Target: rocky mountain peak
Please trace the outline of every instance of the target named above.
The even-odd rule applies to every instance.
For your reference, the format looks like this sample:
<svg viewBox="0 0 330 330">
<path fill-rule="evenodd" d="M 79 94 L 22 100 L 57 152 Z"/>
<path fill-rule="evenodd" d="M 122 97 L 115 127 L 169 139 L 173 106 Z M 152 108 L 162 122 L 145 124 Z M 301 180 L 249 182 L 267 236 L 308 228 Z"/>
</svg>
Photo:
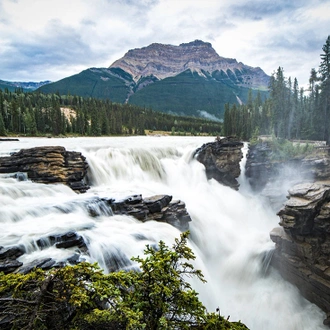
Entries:
<svg viewBox="0 0 330 330">
<path fill-rule="evenodd" d="M 161 80 L 165 78 L 175 76 L 187 70 L 198 73 L 202 76 L 208 73 L 211 74 L 216 71 L 223 72 L 225 76 L 231 75 L 231 76 L 239 74 L 241 77 L 241 85 L 246 87 L 259 88 L 267 85 L 269 77 L 259 68 L 253 68 L 236 61 L 236 59 L 226 58 L 219 56 L 210 43 L 200 40 L 196 40 L 188 43 L 183 43 L 178 46 L 158 43 L 153 43 L 145 47 L 130 50 L 121 58 L 112 63 L 110 68 L 119 68 L 131 74 L 136 83 L 142 77 L 153 76 Z"/>
</svg>

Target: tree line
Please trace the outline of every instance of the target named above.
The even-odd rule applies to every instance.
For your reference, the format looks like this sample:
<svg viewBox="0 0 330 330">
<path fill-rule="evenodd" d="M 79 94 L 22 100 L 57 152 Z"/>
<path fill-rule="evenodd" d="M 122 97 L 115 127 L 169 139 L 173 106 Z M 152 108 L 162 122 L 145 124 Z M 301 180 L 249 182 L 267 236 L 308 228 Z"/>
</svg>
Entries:
<svg viewBox="0 0 330 330">
<path fill-rule="evenodd" d="M 0 136 L 13 135 L 39 136 L 48 134 L 56 136 L 74 134 L 85 136 L 101 136 L 133 134 L 144 135 L 146 130 L 170 131 L 174 134 L 184 134 L 188 133 L 193 135 L 200 134 L 219 135 L 221 131 L 221 123 L 199 118 L 171 115 L 132 105 L 114 103 L 109 100 L 102 100 L 94 98 L 85 98 L 73 95 L 45 94 L 38 92 L 23 92 L 21 88 L 11 92 L 5 89 L 4 91 L 0 90 Z"/>
<path fill-rule="evenodd" d="M 309 82 L 308 95 L 305 95 L 304 88 L 299 87 L 297 79 L 285 78 L 283 67 L 280 67 L 272 74 L 269 85 L 269 96 L 266 100 L 262 100 L 259 93 L 254 99 L 250 92 L 247 103 L 239 106 L 226 104 L 225 109 L 223 131 L 224 135 L 235 135 L 244 140 L 248 140 L 259 135 L 273 135 L 278 138 L 290 139 L 322 140 L 330 143 L 330 44 L 330 36 L 328 36 L 326 42 L 322 48 L 321 61 L 318 71 L 315 68 L 311 69 Z"/>
</svg>

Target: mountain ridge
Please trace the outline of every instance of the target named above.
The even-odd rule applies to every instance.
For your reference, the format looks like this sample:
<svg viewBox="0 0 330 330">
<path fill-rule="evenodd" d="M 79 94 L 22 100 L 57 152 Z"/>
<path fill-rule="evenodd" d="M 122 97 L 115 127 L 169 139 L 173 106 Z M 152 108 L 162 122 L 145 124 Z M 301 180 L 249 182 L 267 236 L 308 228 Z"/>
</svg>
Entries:
<svg viewBox="0 0 330 330">
<path fill-rule="evenodd" d="M 146 47 L 131 49 L 121 58 L 115 61 L 107 68 L 89 68 L 79 73 L 50 84 L 42 86 L 38 90 L 45 93 L 55 93 L 76 95 L 84 97 L 92 97 L 106 99 L 119 103 L 127 103 L 167 113 L 200 117 L 202 113 L 222 119 L 226 103 L 233 104 L 247 101 L 250 90 L 255 95 L 258 91 L 263 95 L 267 94 L 268 85 L 270 77 L 259 67 L 255 68 L 246 65 L 234 59 L 229 59 L 219 56 L 210 43 L 199 40 L 181 44 L 177 46 L 154 43 Z"/>
<path fill-rule="evenodd" d="M 48 80 L 44 81 L 36 82 L 28 81 L 30 82 L 14 81 L 10 81 L 0 80 L 0 89 L 2 89 L 9 88 L 7 89 L 13 91 L 18 88 L 22 88 L 25 91 L 33 91 L 44 85 L 51 83 L 52 82 Z"/>
<path fill-rule="evenodd" d="M 134 81 L 138 82 L 142 77 L 153 76 L 159 79 L 159 80 L 174 76 L 189 69 L 193 72 L 194 71 L 203 76 L 205 72 L 212 73 L 218 71 L 223 71 L 225 75 L 229 75 L 228 70 L 234 75 L 236 75 L 236 69 L 242 73 L 242 79 L 238 86 L 260 89 L 264 89 L 268 84 L 269 78 L 260 67 L 255 67 L 248 66 L 231 58 L 226 58 L 219 56 L 210 43 L 198 40 L 187 43 L 183 43 L 177 46 L 167 44 L 153 43 L 146 47 L 131 49 L 121 58 L 112 63 L 109 68 L 119 68 L 131 74 Z"/>
</svg>

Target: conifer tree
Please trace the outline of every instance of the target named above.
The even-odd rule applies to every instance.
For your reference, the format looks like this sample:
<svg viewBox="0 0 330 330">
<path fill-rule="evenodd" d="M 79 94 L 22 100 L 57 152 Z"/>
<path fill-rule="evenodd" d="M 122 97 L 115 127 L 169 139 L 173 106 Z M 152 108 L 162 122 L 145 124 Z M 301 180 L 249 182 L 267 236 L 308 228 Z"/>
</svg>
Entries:
<svg viewBox="0 0 330 330">
<path fill-rule="evenodd" d="M 321 76 L 321 98 L 323 114 L 322 118 L 324 123 L 323 129 L 323 133 L 324 141 L 325 139 L 329 145 L 330 141 L 330 136 L 329 127 L 330 121 L 329 117 L 330 113 L 330 36 L 328 36 L 326 42 L 322 48 L 323 52 L 321 55 L 321 63 L 319 68 L 319 72 Z"/>
</svg>

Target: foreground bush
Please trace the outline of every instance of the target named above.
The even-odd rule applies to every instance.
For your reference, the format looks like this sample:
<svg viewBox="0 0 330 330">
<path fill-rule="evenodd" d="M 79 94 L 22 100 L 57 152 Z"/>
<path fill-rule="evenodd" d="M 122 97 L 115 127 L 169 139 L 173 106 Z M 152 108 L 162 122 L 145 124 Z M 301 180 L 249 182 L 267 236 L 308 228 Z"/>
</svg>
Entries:
<svg viewBox="0 0 330 330">
<path fill-rule="evenodd" d="M 77 265 L 46 271 L 38 269 L 28 274 L 0 274 L 0 329 L 70 329 L 74 330 L 83 329 L 248 329 L 240 322 L 229 322 L 221 316 L 214 313 L 208 313 L 189 283 L 184 279 L 188 277 L 196 277 L 205 283 L 201 270 L 195 270 L 189 260 L 195 259 L 193 252 L 187 245 L 188 233 L 182 233 L 180 240 L 176 239 L 172 249 L 168 248 L 164 242 L 160 241 L 157 249 L 146 246 L 144 258 L 138 257 L 132 259 L 139 264 L 141 271 L 117 272 L 106 274 L 95 264 L 81 263 Z"/>
</svg>

